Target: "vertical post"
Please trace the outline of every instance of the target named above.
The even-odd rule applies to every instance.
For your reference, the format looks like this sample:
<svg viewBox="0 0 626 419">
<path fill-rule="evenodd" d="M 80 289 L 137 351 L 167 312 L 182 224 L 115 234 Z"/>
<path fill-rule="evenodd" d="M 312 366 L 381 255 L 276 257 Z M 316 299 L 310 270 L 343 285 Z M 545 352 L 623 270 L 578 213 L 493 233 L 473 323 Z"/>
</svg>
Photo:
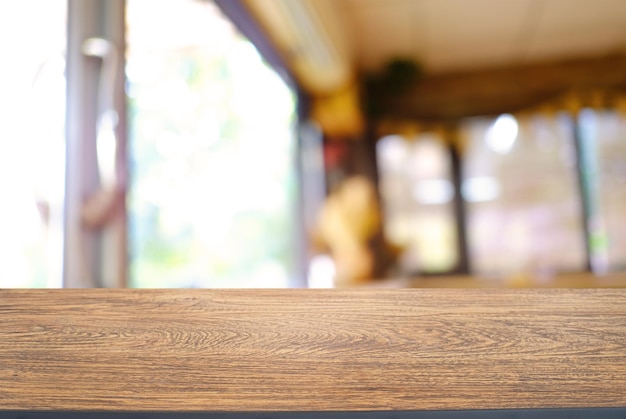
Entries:
<svg viewBox="0 0 626 419">
<path fill-rule="evenodd" d="M 125 198 L 129 181 L 127 135 L 128 130 L 127 121 L 125 86 L 125 52 L 126 38 L 125 0 L 102 0 L 101 7 L 104 19 L 104 37 L 112 42 L 115 46 L 119 56 L 113 94 L 113 107 L 117 116 L 117 123 L 115 132 L 117 141 L 115 164 L 120 193 Z M 102 229 L 101 280 L 101 285 L 105 287 L 126 287 L 128 283 L 128 245 L 127 228 L 128 218 L 126 200 L 122 199 L 115 209 L 115 213 L 109 224 Z"/>
<path fill-rule="evenodd" d="M 471 272 L 467 232 L 467 217 L 466 204 L 462 194 L 463 175 L 462 166 L 463 165 L 458 137 L 458 129 L 456 125 L 446 131 L 449 146 L 451 161 L 451 176 L 455 192 L 453 204 L 456 223 L 457 237 L 457 245 L 458 259 L 457 272 L 461 274 L 470 274 Z"/>
<path fill-rule="evenodd" d="M 69 0 L 67 62 L 66 161 L 65 233 L 63 285 L 69 287 L 124 286 L 126 281 L 126 214 L 124 205 L 118 206 L 110 222 L 99 229 L 86 227 L 82 219 L 83 205 L 87 198 L 97 192 L 101 186 L 99 173 L 96 138 L 100 98 L 99 89 L 101 62 L 84 54 L 83 47 L 85 40 L 92 38 L 104 38 L 115 44 L 119 54 L 117 84 L 114 89 L 115 98 L 113 106 L 119 117 L 116 133 L 119 142 L 117 152 L 118 172 L 126 172 L 126 111 L 123 90 L 124 58 L 124 0 Z"/>
<path fill-rule="evenodd" d="M 598 166 L 596 137 L 592 131 L 595 118 L 588 111 L 582 110 L 572 118 L 573 139 L 575 144 L 577 170 L 580 192 L 583 229 L 586 253 L 586 269 L 597 274 L 604 274 L 608 269 L 608 258 L 606 250 L 606 232 L 603 225 L 602 215 L 600 211 L 599 203 L 600 199 L 599 194 Z"/>
<path fill-rule="evenodd" d="M 297 230 L 299 236 L 297 240 L 300 245 L 299 253 L 300 263 L 300 272 L 302 276 L 302 286 L 308 286 L 308 273 L 311 242 L 311 232 L 316 228 L 317 218 L 326 197 L 326 186 L 323 150 L 323 133 L 315 124 L 307 120 L 301 119 L 299 123 L 299 130 L 297 152 L 298 170 L 298 182 L 299 190 L 298 197 L 299 217 Z"/>
<path fill-rule="evenodd" d="M 63 287 L 91 287 L 97 285 L 97 265 L 98 241 L 95 235 L 83 229 L 81 218 L 82 203 L 86 193 L 97 186 L 97 163 L 95 158 L 88 158 L 95 155 L 97 108 L 97 62 L 85 58 L 80 50 L 83 40 L 98 35 L 98 18 L 96 10 L 96 3 L 92 0 L 69 0 L 68 8 L 67 87 L 66 138 L 66 175 L 64 255 Z"/>
</svg>

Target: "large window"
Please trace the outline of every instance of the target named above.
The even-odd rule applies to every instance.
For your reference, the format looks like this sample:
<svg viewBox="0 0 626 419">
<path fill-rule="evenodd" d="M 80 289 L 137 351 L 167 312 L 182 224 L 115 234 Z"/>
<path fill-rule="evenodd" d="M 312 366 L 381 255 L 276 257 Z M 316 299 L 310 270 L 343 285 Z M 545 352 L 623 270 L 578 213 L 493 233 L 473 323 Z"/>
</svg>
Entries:
<svg viewBox="0 0 626 419">
<path fill-rule="evenodd" d="M 452 172 L 450 155 L 443 139 L 434 134 L 423 134 L 411 139 L 394 135 L 381 138 L 377 145 L 377 155 L 380 179 L 380 188 L 384 209 L 384 229 L 387 240 L 403 250 L 398 263 L 402 271 L 408 273 L 441 273 L 453 271 L 458 264 L 457 240 L 453 202 L 455 194 L 452 178 Z"/>
<path fill-rule="evenodd" d="M 403 273 L 452 273 L 464 255 L 469 261 L 470 273 L 479 277 L 548 279 L 560 273 L 591 271 L 598 274 L 626 270 L 626 119 L 618 112 L 586 110 L 575 116 L 565 113 L 545 115 L 502 115 L 496 118 L 472 118 L 461 121 L 456 137 L 460 158 L 455 159 L 451 148 L 439 136 L 422 134 L 414 138 L 391 136 L 380 139 L 377 147 L 386 239 L 405 250 L 398 263 Z M 462 206 L 455 206 L 454 197 L 462 196 Z M 455 182 L 453 174 L 460 172 L 460 180 Z M 457 254 L 466 249 L 467 255 Z"/>
<path fill-rule="evenodd" d="M 578 181 L 573 126 L 572 119 L 566 115 L 551 117 L 536 116 L 517 119 L 509 114 L 495 119 L 473 119 L 465 122 L 461 131 L 465 141 L 463 195 L 467 203 L 468 244 L 473 272 L 480 275 L 530 275 L 549 276 L 557 272 L 585 270 L 586 260 L 583 229 L 582 206 Z"/>
<path fill-rule="evenodd" d="M 114 52 L 124 50 L 123 1 L 24 0 L 0 3 L 0 46 L 4 64 L 0 69 L 0 193 L 3 202 L 0 212 L 0 287 L 116 286 L 124 284 L 124 210 L 119 208 L 128 205 L 130 218 L 129 239 L 132 245 L 131 286 L 169 287 L 206 286 L 288 286 L 294 277 L 293 233 L 295 185 L 292 127 L 295 97 L 279 76 L 267 66 L 252 44 L 240 35 L 212 2 L 196 0 L 128 0 L 127 5 L 127 92 L 131 119 L 129 148 L 125 150 L 125 112 L 121 105 L 124 83 L 112 83 L 113 64 L 123 65 Z M 100 162 L 110 165 L 117 151 L 114 174 L 125 174 L 126 156 L 132 165 L 130 194 L 124 198 L 124 182 L 113 185 L 122 192 L 122 199 L 105 187 Z M 110 121 L 119 128 L 108 161 L 101 157 L 101 126 L 112 100 L 116 108 Z"/>
<path fill-rule="evenodd" d="M 288 287 L 293 271 L 294 250 L 292 229 L 295 193 L 292 123 L 294 108 L 293 94 L 280 77 L 266 65 L 254 46 L 240 35 L 212 2 L 192 0 L 128 0 L 127 13 L 128 43 L 127 71 L 131 118 L 130 154 L 132 161 L 132 189 L 129 198 L 132 242 L 131 287 Z"/>
<path fill-rule="evenodd" d="M 3 54 L 0 69 L 0 213 L 0 287 L 61 287 L 62 263 L 62 234 L 65 150 L 64 122 L 65 116 L 65 77 L 66 20 L 67 0 L 24 0 L 0 2 L 0 50 Z"/>
</svg>

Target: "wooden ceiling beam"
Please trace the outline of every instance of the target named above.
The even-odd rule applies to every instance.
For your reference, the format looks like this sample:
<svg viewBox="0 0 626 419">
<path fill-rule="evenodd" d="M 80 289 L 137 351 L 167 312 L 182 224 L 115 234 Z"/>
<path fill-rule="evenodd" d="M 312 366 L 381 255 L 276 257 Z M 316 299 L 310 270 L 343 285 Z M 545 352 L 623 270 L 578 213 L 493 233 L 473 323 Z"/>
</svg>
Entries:
<svg viewBox="0 0 626 419">
<path fill-rule="evenodd" d="M 387 99 L 385 116 L 431 122 L 442 122 L 451 121 L 466 117 L 518 112 L 544 104 L 557 99 L 570 92 L 589 92 L 593 91 L 626 92 L 626 55 L 614 55 L 596 58 L 571 60 L 496 69 L 425 76 L 407 94 Z"/>
</svg>

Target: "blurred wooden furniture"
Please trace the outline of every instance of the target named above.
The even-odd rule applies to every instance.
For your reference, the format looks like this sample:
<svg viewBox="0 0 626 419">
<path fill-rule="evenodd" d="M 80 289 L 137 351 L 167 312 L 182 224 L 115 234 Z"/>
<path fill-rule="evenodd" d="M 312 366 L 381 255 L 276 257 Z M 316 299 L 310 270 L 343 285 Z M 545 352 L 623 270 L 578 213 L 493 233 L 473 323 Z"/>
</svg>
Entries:
<svg viewBox="0 0 626 419">
<path fill-rule="evenodd" d="M 371 281 L 362 286 L 370 288 L 388 288 L 392 289 L 405 288 L 544 288 L 622 288 L 626 288 L 626 274 L 622 273 L 597 276 L 585 272 L 581 273 L 559 274 L 544 278 L 528 275 L 521 275 L 502 278 L 494 278 L 466 275 L 439 275 L 405 278 L 390 278 Z"/>
<path fill-rule="evenodd" d="M 175 411 L 235 411 L 460 409 L 552 407 L 626 407 L 626 290 L 506 290 L 502 289 L 428 290 L 76 290 L 0 290 L 0 409 Z"/>
</svg>

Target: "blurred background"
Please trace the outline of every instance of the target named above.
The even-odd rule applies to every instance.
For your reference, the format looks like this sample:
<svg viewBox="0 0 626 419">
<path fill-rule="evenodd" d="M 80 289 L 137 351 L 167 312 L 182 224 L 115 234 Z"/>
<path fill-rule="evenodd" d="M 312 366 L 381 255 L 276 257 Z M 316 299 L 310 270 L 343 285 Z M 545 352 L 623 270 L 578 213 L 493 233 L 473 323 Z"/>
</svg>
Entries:
<svg viewBox="0 0 626 419">
<path fill-rule="evenodd" d="M 626 287 L 626 1 L 615 0 L 5 0 L 0 7 L 0 288 L 19 287 L 253 288 L 318 287 Z"/>
</svg>

